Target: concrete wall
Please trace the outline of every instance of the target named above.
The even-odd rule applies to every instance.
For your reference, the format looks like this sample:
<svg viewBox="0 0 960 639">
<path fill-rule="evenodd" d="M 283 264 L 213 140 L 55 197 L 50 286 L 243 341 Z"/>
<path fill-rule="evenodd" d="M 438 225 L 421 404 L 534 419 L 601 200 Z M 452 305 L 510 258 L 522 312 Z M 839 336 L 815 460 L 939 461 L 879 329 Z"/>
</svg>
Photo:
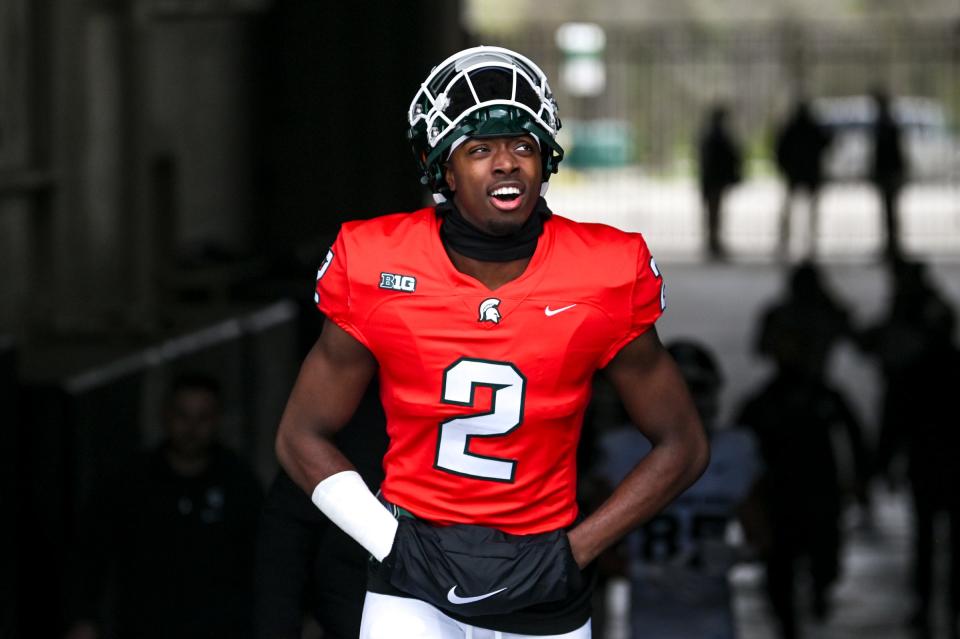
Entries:
<svg viewBox="0 0 960 639">
<path fill-rule="evenodd" d="M 429 0 L 411 3 L 354 2 L 347 5 L 298 0 L 223 0 L 207 2 L 0 0 L 0 187 L 0 266 L 8 276 L 0 279 L 0 333 L 76 335 L 153 334 L 177 319 L 173 303 L 186 278 L 185 266 L 246 262 L 245 276 L 256 275 L 334 232 L 341 220 L 418 206 L 422 197 L 405 138 L 404 111 L 418 83 L 433 64 L 461 44 L 458 4 Z M 234 270 L 216 276 L 228 281 Z"/>
</svg>

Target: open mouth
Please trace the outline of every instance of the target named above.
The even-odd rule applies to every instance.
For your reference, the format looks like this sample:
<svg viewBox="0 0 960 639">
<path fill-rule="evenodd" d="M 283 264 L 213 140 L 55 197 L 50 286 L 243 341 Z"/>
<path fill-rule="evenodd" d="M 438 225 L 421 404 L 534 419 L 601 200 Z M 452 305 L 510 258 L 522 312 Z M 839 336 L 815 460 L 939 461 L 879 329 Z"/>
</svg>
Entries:
<svg viewBox="0 0 960 639">
<path fill-rule="evenodd" d="M 500 186 L 488 192 L 494 206 L 502 210 L 513 210 L 521 203 L 523 192 L 519 186 L 513 185 Z"/>
<path fill-rule="evenodd" d="M 489 193 L 491 196 L 501 201 L 510 201 L 520 197 L 521 191 L 519 187 L 511 186 L 506 186 L 495 189 Z"/>
</svg>

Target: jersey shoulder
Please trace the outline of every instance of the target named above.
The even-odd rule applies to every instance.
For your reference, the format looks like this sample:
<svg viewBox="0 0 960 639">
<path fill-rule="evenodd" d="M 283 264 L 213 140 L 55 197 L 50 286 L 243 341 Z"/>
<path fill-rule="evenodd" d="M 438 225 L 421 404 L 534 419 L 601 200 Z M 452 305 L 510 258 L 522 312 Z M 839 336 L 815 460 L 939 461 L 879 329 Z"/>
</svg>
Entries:
<svg viewBox="0 0 960 639">
<path fill-rule="evenodd" d="M 434 208 L 426 208 L 411 212 L 392 213 L 364 220 L 347 221 L 342 225 L 340 233 L 341 237 L 350 244 L 362 243 L 367 251 L 374 246 L 385 248 L 399 248 L 404 247 L 406 242 L 421 234 L 431 233 L 436 226 L 435 213 Z"/>
<path fill-rule="evenodd" d="M 592 254 L 600 249 L 611 250 L 615 255 L 619 253 L 634 253 L 641 249 L 648 250 L 644 238 L 641 233 L 624 231 L 615 227 L 601 223 L 579 222 L 554 214 L 549 221 L 554 226 L 556 241 L 568 249 L 588 251 Z"/>
<path fill-rule="evenodd" d="M 382 274 L 399 278 L 430 269 L 439 246 L 437 227 L 438 223 L 434 209 L 428 208 L 409 213 L 395 213 L 360 221 L 347 222 L 342 226 L 334 251 L 342 251 L 346 276 L 355 286 L 353 293 L 359 294 L 371 285 L 375 288 Z"/>
<path fill-rule="evenodd" d="M 430 263 L 431 239 L 436 243 L 436 221 L 433 209 L 422 209 L 411 213 L 393 213 L 365 220 L 345 222 L 317 272 L 314 301 L 321 312 L 365 344 L 362 325 L 368 313 L 380 297 L 370 294 L 377 291 L 392 290 L 406 294 L 416 289 L 416 279 L 412 274 Z"/>
<path fill-rule="evenodd" d="M 564 272 L 564 280 L 572 285 L 579 282 L 591 287 L 601 283 L 610 288 L 631 287 L 641 273 L 660 276 L 643 237 L 640 233 L 626 232 L 606 224 L 577 222 L 554 214 L 549 222 L 552 235 L 552 257 L 554 266 L 559 266 Z"/>
<path fill-rule="evenodd" d="M 603 361 L 604 366 L 619 349 L 654 323 L 666 308 L 665 289 L 661 273 L 641 233 L 626 232 L 605 224 L 576 222 L 554 215 L 550 222 L 551 248 L 551 283 L 558 287 L 565 286 L 585 292 L 584 301 L 590 301 L 616 322 L 625 326 L 622 339 L 614 345 Z"/>
</svg>

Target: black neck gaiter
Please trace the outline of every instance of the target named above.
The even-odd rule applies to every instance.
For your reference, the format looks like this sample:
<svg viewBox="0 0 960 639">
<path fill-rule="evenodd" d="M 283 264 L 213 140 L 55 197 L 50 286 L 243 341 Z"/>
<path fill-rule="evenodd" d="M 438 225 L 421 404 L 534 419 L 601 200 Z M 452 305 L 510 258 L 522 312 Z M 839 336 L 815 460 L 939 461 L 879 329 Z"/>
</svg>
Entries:
<svg viewBox="0 0 960 639">
<path fill-rule="evenodd" d="M 435 208 L 442 219 L 440 230 L 441 239 L 445 247 L 467 257 L 483 261 L 504 262 L 531 257 L 535 252 L 539 237 L 543 233 L 543 222 L 552 215 L 544 199 L 539 197 L 533 211 L 528 219 L 515 233 L 505 236 L 492 235 L 474 226 L 463 217 L 451 199 Z"/>
</svg>

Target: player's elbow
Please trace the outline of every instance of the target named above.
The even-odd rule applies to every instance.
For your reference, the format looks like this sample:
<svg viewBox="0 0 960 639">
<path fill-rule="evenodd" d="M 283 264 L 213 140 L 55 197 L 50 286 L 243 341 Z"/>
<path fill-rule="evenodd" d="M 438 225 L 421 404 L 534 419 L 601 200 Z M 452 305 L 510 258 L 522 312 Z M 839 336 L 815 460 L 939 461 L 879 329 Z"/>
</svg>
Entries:
<svg viewBox="0 0 960 639">
<path fill-rule="evenodd" d="M 282 420 L 277 432 L 274 443 L 274 450 L 279 464 L 285 469 L 289 469 L 292 452 L 296 449 L 296 445 L 294 441 L 295 437 L 291 427 Z"/>
<path fill-rule="evenodd" d="M 285 459 L 287 448 L 284 435 L 280 429 L 278 431 L 274 441 L 274 451 L 278 461 L 281 466 L 285 467 Z"/>
</svg>

